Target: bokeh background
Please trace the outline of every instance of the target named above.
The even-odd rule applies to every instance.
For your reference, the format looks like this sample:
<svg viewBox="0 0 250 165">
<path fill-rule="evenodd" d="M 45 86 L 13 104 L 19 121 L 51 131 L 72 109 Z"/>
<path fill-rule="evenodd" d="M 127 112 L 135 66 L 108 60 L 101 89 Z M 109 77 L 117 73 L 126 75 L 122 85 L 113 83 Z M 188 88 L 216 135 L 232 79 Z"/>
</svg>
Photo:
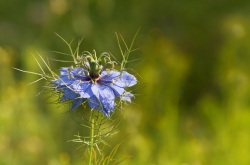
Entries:
<svg viewBox="0 0 250 165">
<path fill-rule="evenodd" d="M 121 33 L 127 42 L 131 41 L 136 31 L 141 28 L 134 46 L 142 48 L 131 55 L 132 59 L 143 58 L 141 62 L 131 63 L 127 66 L 134 69 L 141 77 L 137 76 L 140 82 L 134 91 L 136 97 L 131 105 L 126 106 L 126 111 L 123 117 L 119 133 L 106 141 L 113 146 L 128 135 L 116 154 L 117 159 L 128 157 L 122 164 L 141 165 L 250 165 L 250 10 L 250 0 L 237 1 L 233 0 L 168 0 L 164 1 L 158 0 L 124 0 L 118 1 L 110 0 L 0 0 L 0 165 L 74 165 L 83 164 L 82 155 L 85 149 L 76 149 L 80 145 L 67 141 L 73 138 L 78 132 L 83 133 L 82 127 L 73 120 L 76 114 L 64 114 L 70 106 L 58 106 L 50 103 L 43 94 L 37 96 L 45 82 L 40 82 L 27 86 L 27 84 L 40 78 L 34 75 L 22 73 L 11 68 L 14 67 L 39 73 L 39 68 L 31 54 L 37 55 L 36 51 L 43 56 L 66 60 L 69 58 L 50 52 L 54 50 L 69 53 L 67 46 L 53 33 L 56 32 L 70 42 L 74 37 L 73 47 L 83 35 L 84 39 L 80 51 L 91 51 L 95 49 L 98 53 L 108 51 L 120 59 L 120 54 L 116 39 L 115 32 Z M 56 69 L 70 64 L 52 62 L 51 66 Z"/>
</svg>

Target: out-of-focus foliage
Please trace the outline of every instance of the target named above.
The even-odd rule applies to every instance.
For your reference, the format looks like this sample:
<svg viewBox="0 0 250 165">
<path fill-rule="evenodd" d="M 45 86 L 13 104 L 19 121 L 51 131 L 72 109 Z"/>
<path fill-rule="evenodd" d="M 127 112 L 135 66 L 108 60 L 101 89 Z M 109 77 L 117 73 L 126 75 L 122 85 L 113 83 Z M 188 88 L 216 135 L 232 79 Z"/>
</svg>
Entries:
<svg viewBox="0 0 250 165">
<path fill-rule="evenodd" d="M 84 133 L 83 127 L 73 120 L 81 121 L 76 114 L 64 114 L 70 106 L 58 106 L 52 103 L 53 99 L 45 99 L 49 96 L 45 94 L 37 96 L 45 82 L 40 82 L 27 86 L 30 82 L 35 81 L 38 77 L 16 71 L 12 67 L 39 72 L 39 68 L 31 54 L 36 54 L 36 51 L 44 57 L 69 60 L 67 56 L 52 53 L 51 50 L 70 53 L 64 44 L 54 33 L 55 31 L 69 41 L 75 37 L 73 44 L 77 44 L 77 40 L 85 36 L 80 51 L 95 49 L 99 53 L 109 51 L 119 59 L 120 55 L 114 32 L 120 32 L 129 43 L 137 29 L 141 27 L 135 46 L 142 48 L 131 55 L 131 59 L 143 58 L 143 62 L 130 63 L 130 67 L 140 74 L 142 78 L 138 77 L 141 84 L 135 88 L 134 93 L 138 94 L 133 104 L 128 106 L 122 120 L 119 133 L 107 141 L 114 147 L 128 134 L 116 155 L 118 159 L 127 158 L 122 164 L 145 165 L 235 165 L 250 165 L 250 159 L 250 19 L 250 0 L 237 1 L 233 0 L 222 1 L 214 0 L 197 1 L 173 0 L 166 1 L 158 0 L 117 1 L 113 0 L 84 0 L 80 1 L 56 0 L 37 1 L 31 0 L 0 0 L 0 7 L 0 140 L 0 165 L 61 165 L 73 165 L 82 164 L 82 156 L 85 150 L 74 143 L 66 141 L 73 139 L 73 135 Z M 61 66 L 68 66 L 68 63 L 62 63 L 52 62 L 50 66 L 56 70 Z"/>
</svg>

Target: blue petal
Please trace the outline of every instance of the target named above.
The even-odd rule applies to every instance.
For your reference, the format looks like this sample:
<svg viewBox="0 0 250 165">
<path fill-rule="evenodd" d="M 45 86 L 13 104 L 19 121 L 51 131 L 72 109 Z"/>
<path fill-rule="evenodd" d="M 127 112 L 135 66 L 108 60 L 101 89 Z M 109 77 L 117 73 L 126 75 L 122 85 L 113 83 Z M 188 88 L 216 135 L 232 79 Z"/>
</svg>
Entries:
<svg viewBox="0 0 250 165">
<path fill-rule="evenodd" d="M 87 75 L 85 75 L 84 70 L 83 68 L 69 68 L 63 67 L 65 68 L 61 68 L 60 71 L 60 77 L 61 79 L 65 78 L 69 80 L 79 80 L 86 81 L 90 80 L 89 76 Z"/>
<path fill-rule="evenodd" d="M 112 111 L 113 113 L 114 109 L 114 100 L 106 99 L 97 99 L 97 97 L 93 95 L 92 97 L 88 99 L 88 104 L 90 105 L 91 109 L 96 109 L 104 114 L 104 115 L 109 116 L 110 116 L 110 112 Z"/>
<path fill-rule="evenodd" d="M 69 73 L 69 68 L 68 67 L 64 67 L 60 69 L 60 75 L 68 75 Z"/>
<path fill-rule="evenodd" d="M 101 77 L 99 81 L 101 83 L 109 84 L 110 85 L 114 85 L 118 86 L 122 88 L 130 87 L 136 84 L 137 82 L 136 78 L 132 75 L 128 73 L 125 71 L 104 71 L 101 73 Z"/>
<path fill-rule="evenodd" d="M 91 90 L 91 83 L 83 83 L 79 86 L 81 86 L 81 91 L 79 91 L 80 97 L 85 98 L 90 98 L 93 94 Z"/>
<path fill-rule="evenodd" d="M 92 79 L 87 75 L 85 75 L 84 70 L 83 68 L 76 68 L 71 70 L 71 74 L 73 74 L 74 78 L 82 81 L 89 81 Z"/>
<path fill-rule="evenodd" d="M 60 75 L 65 75 L 74 74 L 74 75 L 78 74 L 85 75 L 84 70 L 84 69 L 79 67 L 77 68 L 64 67 L 60 69 Z"/>
<path fill-rule="evenodd" d="M 108 71 L 102 71 L 101 76 L 103 80 L 112 81 L 112 79 L 114 79 L 118 78 L 121 74 L 121 72 L 119 71 L 115 71 L 112 70 Z"/>
<path fill-rule="evenodd" d="M 75 75 L 83 75 L 81 76 L 85 75 L 84 70 L 85 69 L 79 67 L 77 68 L 70 69 L 70 72 Z"/>
<path fill-rule="evenodd" d="M 73 90 L 77 93 L 79 93 L 81 98 L 88 98 L 92 95 L 93 95 L 91 91 L 91 83 L 87 82 L 75 81 L 71 86 Z"/>
<path fill-rule="evenodd" d="M 71 112 L 82 104 L 83 99 L 81 98 L 77 98 L 79 99 L 75 99 L 73 102 L 72 108 L 70 109 L 70 113 Z"/>
<path fill-rule="evenodd" d="M 60 76 L 60 80 L 59 78 L 58 83 L 60 85 L 68 85 L 74 82 L 76 80 L 73 79 L 68 75 L 69 76 L 65 75 L 64 76 Z"/>
<path fill-rule="evenodd" d="M 121 96 L 124 92 L 125 91 L 124 88 L 122 88 L 118 86 L 114 85 L 112 85 L 108 86 L 112 89 L 113 89 L 115 96 L 117 97 Z"/>
<path fill-rule="evenodd" d="M 117 80 L 114 84 L 121 87 L 130 87 L 136 84 L 137 83 L 137 79 L 132 75 L 125 71 L 123 71 L 121 75 L 121 78 Z"/>
<path fill-rule="evenodd" d="M 92 109 L 96 109 L 103 113 L 107 116 L 109 116 L 111 111 L 115 110 L 114 109 L 115 104 L 114 102 L 115 98 L 114 93 L 109 87 L 102 85 L 102 86 L 97 84 L 93 84 L 91 88 L 93 94 L 88 101 L 89 104 Z"/>
<path fill-rule="evenodd" d="M 56 80 L 52 80 L 52 84 L 53 83 L 58 86 L 62 86 L 69 85 L 73 82 L 72 80 L 67 77 L 69 76 L 60 76 L 60 78 Z"/>
<path fill-rule="evenodd" d="M 76 93 L 70 89 L 66 87 L 64 88 L 63 89 L 63 96 L 61 97 L 61 101 L 69 100 L 73 100 L 77 98 L 78 96 L 79 98 L 79 94 Z"/>
<path fill-rule="evenodd" d="M 131 102 L 131 97 L 134 97 L 134 95 L 129 92 L 125 92 L 121 97 L 121 101 L 122 100 L 126 101 Z"/>
<path fill-rule="evenodd" d="M 91 87 L 91 91 L 93 94 L 94 95 L 98 98 L 99 98 L 100 88 L 99 90 L 100 86 L 101 85 L 96 84 L 92 84 Z"/>
<path fill-rule="evenodd" d="M 101 112 L 103 112 L 102 104 L 99 99 L 96 99 L 98 98 L 94 95 L 88 99 L 88 103 L 92 110 L 95 109 L 96 109 Z M 106 116 L 106 113 L 105 114 Z"/>
</svg>

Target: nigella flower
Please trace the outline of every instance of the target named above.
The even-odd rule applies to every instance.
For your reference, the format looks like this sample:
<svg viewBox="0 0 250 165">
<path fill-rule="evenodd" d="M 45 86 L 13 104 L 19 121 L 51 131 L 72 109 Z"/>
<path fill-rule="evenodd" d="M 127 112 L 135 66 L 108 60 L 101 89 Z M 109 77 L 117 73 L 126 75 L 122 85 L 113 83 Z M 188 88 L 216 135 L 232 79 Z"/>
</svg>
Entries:
<svg viewBox="0 0 250 165">
<path fill-rule="evenodd" d="M 115 98 L 119 97 L 122 100 L 126 101 L 131 102 L 131 99 L 134 95 L 131 93 L 126 91 L 125 89 L 132 86 L 136 84 L 137 82 L 136 78 L 132 75 L 125 71 L 118 71 L 111 69 L 105 69 L 105 67 L 101 65 L 104 58 L 95 59 L 94 57 L 88 56 L 88 61 L 83 64 L 83 67 L 75 67 L 77 68 L 65 67 L 60 69 L 60 75 L 57 79 L 52 81 L 54 85 L 54 89 L 58 91 L 64 93 L 59 101 L 64 101 L 68 100 L 73 101 L 72 107 L 70 110 L 71 112 L 78 107 L 87 99 L 87 101 L 92 110 L 96 109 L 103 113 L 107 116 L 110 116 L 110 112 L 114 112 L 115 102 Z"/>
</svg>

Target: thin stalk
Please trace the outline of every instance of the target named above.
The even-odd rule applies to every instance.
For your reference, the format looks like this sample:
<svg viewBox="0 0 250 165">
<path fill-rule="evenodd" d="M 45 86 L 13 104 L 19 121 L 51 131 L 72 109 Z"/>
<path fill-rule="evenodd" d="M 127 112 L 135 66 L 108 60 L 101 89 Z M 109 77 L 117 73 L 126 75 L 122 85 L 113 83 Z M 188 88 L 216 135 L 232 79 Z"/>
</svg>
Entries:
<svg viewBox="0 0 250 165">
<path fill-rule="evenodd" d="M 90 122 L 91 120 L 90 131 L 90 148 L 89 163 L 87 164 L 91 165 L 92 160 L 93 150 L 94 136 L 95 124 L 94 111 L 92 111 L 91 114 L 90 119 L 91 117 Z"/>
<path fill-rule="evenodd" d="M 69 48 L 70 52 L 75 64 L 77 64 L 77 61 L 75 57 L 75 53 L 73 53 L 73 51 L 71 47 L 71 43 L 72 41 L 69 43 L 63 38 L 59 35 L 60 34 L 54 33 L 65 42 Z M 79 45 L 78 44 L 78 46 L 79 46 Z"/>
</svg>

